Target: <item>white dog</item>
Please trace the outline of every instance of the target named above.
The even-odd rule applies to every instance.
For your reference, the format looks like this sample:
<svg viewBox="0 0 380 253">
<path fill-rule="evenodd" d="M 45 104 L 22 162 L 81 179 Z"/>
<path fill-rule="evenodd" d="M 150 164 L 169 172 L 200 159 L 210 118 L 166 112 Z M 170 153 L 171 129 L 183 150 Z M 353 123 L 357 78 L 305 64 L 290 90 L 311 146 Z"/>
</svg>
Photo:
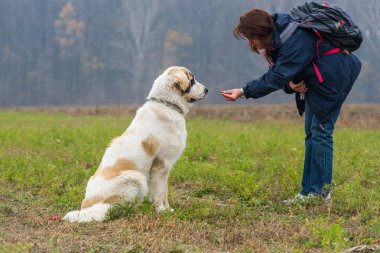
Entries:
<svg viewBox="0 0 380 253">
<path fill-rule="evenodd" d="M 96 172 L 88 182 L 85 197 L 81 205 L 81 210 L 73 211 L 66 214 L 63 219 L 72 222 L 80 222 L 101 221 L 105 219 L 107 211 L 111 208 L 112 204 L 136 200 L 141 202 L 144 196 L 148 195 L 157 212 L 171 209 L 168 202 L 168 177 L 171 169 L 182 153 L 185 147 L 187 134 L 185 122 L 185 116 L 189 110 L 189 103 L 203 99 L 208 91 L 206 87 L 195 80 L 193 74 L 187 69 L 183 67 L 170 67 L 156 79 L 145 104 L 138 110 L 134 119 L 126 131 L 119 137 L 115 138 L 107 149 Z"/>
</svg>

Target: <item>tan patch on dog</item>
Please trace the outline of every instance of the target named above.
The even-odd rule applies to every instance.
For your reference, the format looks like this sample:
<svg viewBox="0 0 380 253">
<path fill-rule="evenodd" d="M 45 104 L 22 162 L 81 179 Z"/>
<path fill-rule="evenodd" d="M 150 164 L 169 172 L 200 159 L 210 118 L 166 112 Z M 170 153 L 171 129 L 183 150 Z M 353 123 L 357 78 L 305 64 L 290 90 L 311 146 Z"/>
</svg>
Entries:
<svg viewBox="0 0 380 253">
<path fill-rule="evenodd" d="M 115 196 L 106 197 L 108 198 L 104 199 L 103 203 L 107 203 L 112 204 L 120 203 L 124 201 L 124 198 L 123 197 L 118 195 L 113 195 Z"/>
<path fill-rule="evenodd" d="M 177 72 L 184 72 L 185 74 L 190 73 L 191 75 L 191 73 L 187 68 L 178 66 L 173 66 L 175 67 L 171 67 L 168 72 L 170 74 L 175 74 Z"/>
<path fill-rule="evenodd" d="M 98 196 L 83 200 L 81 205 L 81 209 L 89 208 L 98 203 L 103 203 L 114 204 L 122 202 L 124 200 L 122 196 L 121 196 L 116 195 L 105 198 L 106 197 L 100 197 Z"/>
<path fill-rule="evenodd" d="M 173 66 L 175 67 L 170 67 L 169 71 L 168 69 L 168 74 L 170 75 L 174 75 L 178 72 L 181 71 L 181 67 L 179 67 Z"/>
<path fill-rule="evenodd" d="M 150 134 L 143 142 L 142 140 L 142 145 L 144 149 L 145 152 L 150 156 L 154 156 L 159 145 L 159 141 L 158 140 L 154 135 Z"/>
<path fill-rule="evenodd" d="M 136 169 L 136 165 L 134 162 L 127 159 L 118 159 L 114 165 L 104 168 L 99 168 L 96 172 L 94 176 L 94 177 L 99 176 L 103 177 L 105 179 L 109 180 L 114 178 L 118 176 L 124 171 L 130 170 L 134 170 Z"/>
<path fill-rule="evenodd" d="M 102 197 L 92 197 L 94 198 L 84 199 L 81 204 L 81 209 L 89 208 L 90 207 L 94 205 L 95 204 L 100 203 L 105 199 Z"/>
</svg>

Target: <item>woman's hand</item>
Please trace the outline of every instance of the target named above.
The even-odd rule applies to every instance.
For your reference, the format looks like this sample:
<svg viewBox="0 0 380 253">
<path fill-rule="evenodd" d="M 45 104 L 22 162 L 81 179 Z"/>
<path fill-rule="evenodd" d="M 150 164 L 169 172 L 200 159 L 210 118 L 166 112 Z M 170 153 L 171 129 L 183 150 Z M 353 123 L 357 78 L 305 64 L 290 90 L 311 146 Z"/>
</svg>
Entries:
<svg viewBox="0 0 380 253">
<path fill-rule="evenodd" d="M 305 82 L 303 81 L 299 82 L 301 83 L 296 84 L 292 81 L 290 81 L 288 87 L 289 85 L 289 88 L 296 92 L 302 93 L 306 93 L 308 89 Z"/>
<path fill-rule="evenodd" d="M 224 90 L 226 91 L 221 90 L 221 96 L 223 96 L 225 100 L 230 101 L 234 101 L 241 97 L 243 94 L 241 89 L 234 89 L 230 90 Z"/>
</svg>

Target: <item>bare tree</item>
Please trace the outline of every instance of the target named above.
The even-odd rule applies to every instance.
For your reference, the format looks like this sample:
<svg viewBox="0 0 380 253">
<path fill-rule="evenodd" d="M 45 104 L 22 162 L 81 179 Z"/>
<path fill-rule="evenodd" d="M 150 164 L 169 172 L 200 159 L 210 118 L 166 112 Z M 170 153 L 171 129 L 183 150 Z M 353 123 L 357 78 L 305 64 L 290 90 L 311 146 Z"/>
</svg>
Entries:
<svg viewBox="0 0 380 253">
<path fill-rule="evenodd" d="M 117 59 L 118 67 L 124 69 L 129 73 L 128 82 L 128 93 L 134 95 L 128 97 L 133 100 L 128 102 L 139 102 L 146 94 L 146 82 L 157 73 L 155 63 L 157 63 L 157 45 L 163 37 L 163 26 L 160 22 L 159 18 L 160 12 L 160 2 L 155 0 L 122 0 L 121 4 L 120 15 L 117 22 L 116 30 L 118 34 L 117 41 L 112 42 L 112 46 L 121 52 Z"/>
<path fill-rule="evenodd" d="M 60 57 L 69 57 L 75 55 L 83 49 L 82 46 L 84 37 L 85 25 L 83 21 L 77 20 L 77 15 L 74 6 L 70 0 L 65 4 L 59 14 L 59 18 L 54 23 L 56 35 L 56 39 L 59 45 L 60 49 Z"/>
</svg>

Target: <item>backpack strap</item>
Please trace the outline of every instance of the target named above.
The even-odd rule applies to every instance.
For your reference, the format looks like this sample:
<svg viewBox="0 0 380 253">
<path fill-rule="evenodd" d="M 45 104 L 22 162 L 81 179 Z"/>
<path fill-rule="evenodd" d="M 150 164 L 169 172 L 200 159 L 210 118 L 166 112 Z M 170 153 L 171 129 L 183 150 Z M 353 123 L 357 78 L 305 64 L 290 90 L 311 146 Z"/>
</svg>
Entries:
<svg viewBox="0 0 380 253">
<path fill-rule="evenodd" d="M 282 44 L 284 43 L 291 37 L 298 27 L 298 23 L 291 21 L 290 21 L 286 28 L 280 33 L 280 39 Z"/>
<path fill-rule="evenodd" d="M 319 82 L 322 83 L 324 82 L 323 78 L 314 60 L 313 59 L 312 63 Z M 339 48 L 334 48 L 322 54 L 321 56 L 324 56 L 332 54 L 341 53 L 341 52 L 345 54 L 346 53 Z M 318 57 L 319 59 L 319 56 Z"/>
<path fill-rule="evenodd" d="M 305 20 L 307 18 L 307 14 L 303 12 L 303 11 L 298 8 L 292 8 L 291 10 L 291 14 L 301 19 L 301 20 Z"/>
</svg>

